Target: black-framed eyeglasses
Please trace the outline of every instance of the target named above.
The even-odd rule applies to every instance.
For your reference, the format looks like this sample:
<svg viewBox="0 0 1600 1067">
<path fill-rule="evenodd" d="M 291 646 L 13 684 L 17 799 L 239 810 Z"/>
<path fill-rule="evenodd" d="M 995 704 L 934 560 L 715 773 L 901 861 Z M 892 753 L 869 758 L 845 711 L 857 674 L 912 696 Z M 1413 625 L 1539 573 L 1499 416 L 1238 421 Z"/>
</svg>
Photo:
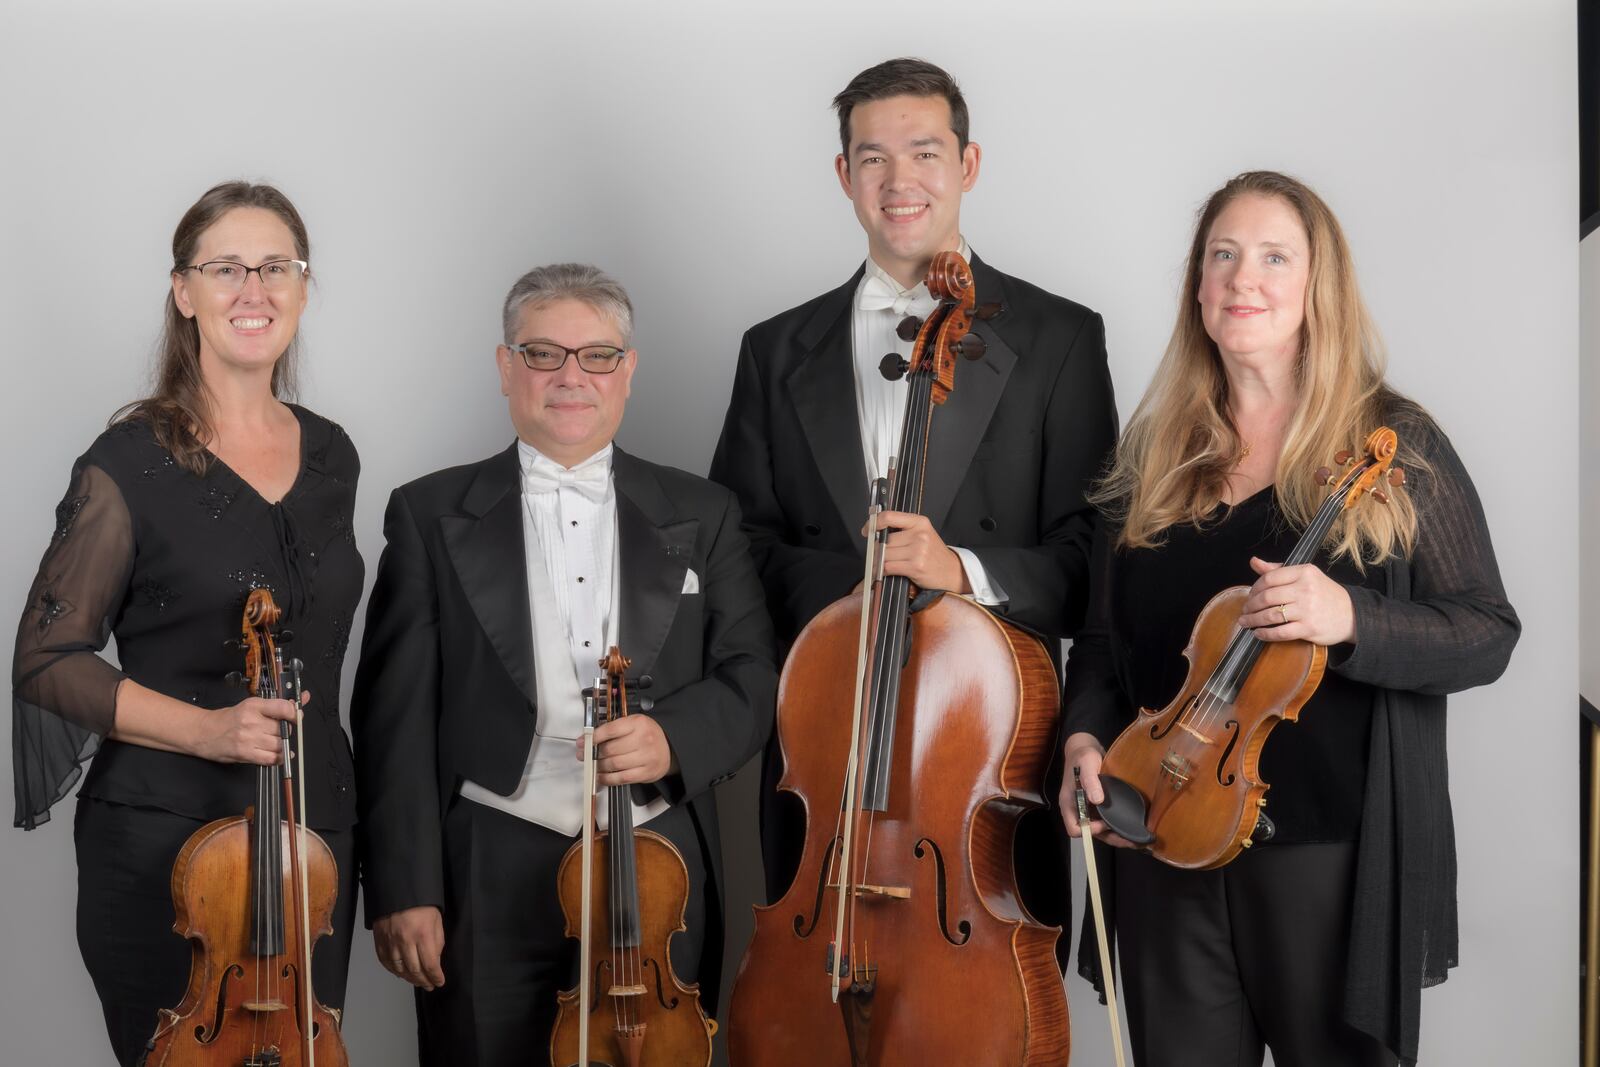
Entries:
<svg viewBox="0 0 1600 1067">
<path fill-rule="evenodd" d="M 527 367 L 534 370 L 553 372 L 562 368 L 569 357 L 576 357 L 580 368 L 591 374 L 608 374 L 617 370 L 626 354 L 626 350 L 612 346 L 597 345 L 571 349 L 551 342 L 536 341 L 519 344 L 506 345 L 509 349 L 519 354 Z"/>
<path fill-rule="evenodd" d="M 308 264 L 305 260 L 287 259 L 268 260 L 255 267 L 249 267 L 240 262 L 227 260 L 216 260 L 182 267 L 178 272 L 197 271 L 209 282 L 226 289 L 242 290 L 250 273 L 257 273 L 264 288 L 275 290 L 287 289 L 303 278 L 308 269 Z"/>
</svg>

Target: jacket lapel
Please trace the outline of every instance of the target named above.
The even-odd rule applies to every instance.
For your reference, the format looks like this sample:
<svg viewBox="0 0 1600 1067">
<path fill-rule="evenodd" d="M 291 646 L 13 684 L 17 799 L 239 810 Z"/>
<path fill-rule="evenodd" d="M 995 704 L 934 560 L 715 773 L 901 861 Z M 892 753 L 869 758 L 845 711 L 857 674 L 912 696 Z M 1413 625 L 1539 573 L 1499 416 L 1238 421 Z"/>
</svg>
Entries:
<svg viewBox="0 0 1600 1067">
<path fill-rule="evenodd" d="M 648 464 L 615 447 L 613 454 L 613 476 L 617 502 L 619 638 L 621 650 L 631 661 L 630 675 L 637 678 L 651 672 L 673 622 L 698 533 L 699 519 L 678 520 L 672 504 Z"/>
<path fill-rule="evenodd" d="M 1006 299 L 1002 275 L 973 255 L 972 263 L 978 303 L 1000 302 L 1001 310 L 993 319 L 975 321 L 973 331 L 987 343 L 986 355 L 975 363 L 958 358 L 954 386 L 949 401 L 933 413 L 923 498 L 923 511 L 936 530 L 942 527 L 962 483 L 966 480 L 976 448 L 990 423 L 1018 355 L 993 326 L 1004 322 Z"/>
<path fill-rule="evenodd" d="M 810 319 L 797 332 L 797 340 L 807 353 L 785 382 L 827 491 L 862 554 L 866 546 L 858 531 L 865 519 L 868 502 L 866 463 L 860 436 L 853 365 L 850 305 L 864 270 L 864 266 L 843 286 L 823 296 Z"/>
<path fill-rule="evenodd" d="M 510 448 L 485 462 L 463 498 L 460 515 L 442 517 L 439 522 L 446 549 L 463 590 L 486 636 L 531 707 L 537 707 L 520 485 L 521 471 L 515 442 Z"/>
</svg>

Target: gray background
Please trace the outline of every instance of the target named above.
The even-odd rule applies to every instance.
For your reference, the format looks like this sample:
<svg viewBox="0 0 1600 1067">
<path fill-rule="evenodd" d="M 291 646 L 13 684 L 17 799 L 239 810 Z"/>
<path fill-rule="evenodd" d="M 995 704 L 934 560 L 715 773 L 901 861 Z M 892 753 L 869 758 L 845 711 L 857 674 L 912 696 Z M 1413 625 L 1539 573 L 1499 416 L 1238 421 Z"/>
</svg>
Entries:
<svg viewBox="0 0 1600 1067">
<path fill-rule="evenodd" d="M 895 54 L 921 54 L 952 69 L 965 84 L 986 166 L 966 204 L 965 235 L 990 262 L 1104 312 L 1121 411 L 1130 412 L 1166 340 L 1189 223 L 1199 200 L 1234 171 L 1263 165 L 1301 174 L 1326 196 L 1349 230 L 1366 292 L 1393 352 L 1392 380 L 1427 404 L 1453 436 L 1483 496 L 1509 590 L 1526 623 L 1522 645 L 1502 682 L 1452 700 L 1451 752 L 1461 861 L 1462 968 L 1424 999 L 1423 1062 L 1438 1064 L 1572 1063 L 1576 1057 L 1576 767 L 1571 724 L 1577 645 L 1578 269 L 1572 234 L 1576 184 L 1575 54 L 1571 0 L 1406 2 L 879 5 L 825 1 L 768 9 L 755 4 L 326 3 L 8 3 L 0 11 L 0 316 L 7 343 L 0 437 L 8 465 L 0 603 L 19 611 L 71 465 L 114 408 L 144 390 L 177 217 L 213 181 L 238 176 L 274 180 L 294 198 L 311 228 L 316 289 L 302 329 L 309 348 L 304 402 L 347 427 L 365 461 L 356 528 L 371 574 L 387 491 L 422 472 L 487 455 L 511 439 L 492 364 L 499 302 L 516 274 L 535 263 L 574 258 L 602 263 L 634 291 L 641 362 L 622 442 L 644 455 L 703 472 L 720 426 L 741 329 L 844 280 L 864 253 L 864 239 L 830 172 L 837 136 L 827 100 L 858 69 Z M 7 1063 L 96 1064 L 109 1060 L 91 988 L 75 952 L 69 804 L 41 832 L 0 834 L 0 1022 Z M 358 932 L 345 1033 L 356 1063 L 405 1062 L 411 1047 L 410 996 L 374 962 Z M 753 888 L 750 773 L 724 794 L 737 897 Z M 1102 1011 L 1077 977 L 1069 979 L 1078 1063 L 1109 1063 Z"/>
</svg>

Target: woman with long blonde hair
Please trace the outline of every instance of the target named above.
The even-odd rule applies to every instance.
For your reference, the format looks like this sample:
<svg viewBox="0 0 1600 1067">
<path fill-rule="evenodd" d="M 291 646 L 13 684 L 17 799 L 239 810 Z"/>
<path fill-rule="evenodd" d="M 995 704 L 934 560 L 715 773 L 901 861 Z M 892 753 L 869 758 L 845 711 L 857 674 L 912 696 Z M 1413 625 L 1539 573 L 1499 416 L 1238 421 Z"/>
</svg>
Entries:
<svg viewBox="0 0 1600 1067">
<path fill-rule="evenodd" d="M 1296 723 L 1271 732 L 1259 759 L 1276 833 L 1223 868 L 1200 872 L 1166 866 L 1117 837 L 1113 897 L 1134 1056 L 1139 1064 L 1257 1065 L 1268 1047 L 1276 1064 L 1392 1064 L 1417 1058 L 1421 987 L 1440 982 L 1456 961 L 1455 854 L 1445 764 L 1445 694 L 1492 681 L 1503 671 L 1520 629 L 1505 595 L 1477 496 L 1449 441 L 1423 409 L 1386 386 L 1381 345 L 1358 290 L 1350 251 L 1336 217 L 1311 188 L 1281 173 L 1240 173 L 1212 195 L 1198 214 L 1175 326 L 1164 357 L 1123 436 L 1095 499 L 1106 517 L 1097 536 L 1089 621 L 1067 665 L 1065 756 L 1094 804 L 1104 799 L 1099 773 L 1104 752 L 1141 707 L 1163 708 L 1187 676 L 1182 651 L 1205 602 L 1228 585 L 1251 584 L 1239 623 L 1264 641 L 1305 640 L 1328 648 L 1327 672 Z M 1281 566 L 1327 493 L 1312 473 L 1383 425 L 1396 429 L 1408 486 L 1389 492 L 1389 502 L 1345 510 L 1311 564 Z"/>
</svg>

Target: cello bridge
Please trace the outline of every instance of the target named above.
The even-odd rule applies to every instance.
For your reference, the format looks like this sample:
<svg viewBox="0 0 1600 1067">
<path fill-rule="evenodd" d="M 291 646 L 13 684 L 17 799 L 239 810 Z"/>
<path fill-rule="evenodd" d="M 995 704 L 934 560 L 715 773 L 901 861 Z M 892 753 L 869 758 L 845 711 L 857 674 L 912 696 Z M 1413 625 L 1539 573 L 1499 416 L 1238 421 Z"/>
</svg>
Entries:
<svg viewBox="0 0 1600 1067">
<path fill-rule="evenodd" d="M 880 886 L 868 885 L 859 881 L 852 888 L 855 896 L 878 896 L 889 897 L 895 901 L 910 901 L 910 886 Z M 833 889 L 838 889 L 838 884 L 836 880 L 826 888 Z"/>
<path fill-rule="evenodd" d="M 1171 787 L 1174 792 L 1181 790 L 1188 782 L 1194 771 L 1194 764 L 1192 760 L 1176 752 L 1169 751 L 1160 764 L 1160 770 L 1170 781 Z"/>
</svg>

